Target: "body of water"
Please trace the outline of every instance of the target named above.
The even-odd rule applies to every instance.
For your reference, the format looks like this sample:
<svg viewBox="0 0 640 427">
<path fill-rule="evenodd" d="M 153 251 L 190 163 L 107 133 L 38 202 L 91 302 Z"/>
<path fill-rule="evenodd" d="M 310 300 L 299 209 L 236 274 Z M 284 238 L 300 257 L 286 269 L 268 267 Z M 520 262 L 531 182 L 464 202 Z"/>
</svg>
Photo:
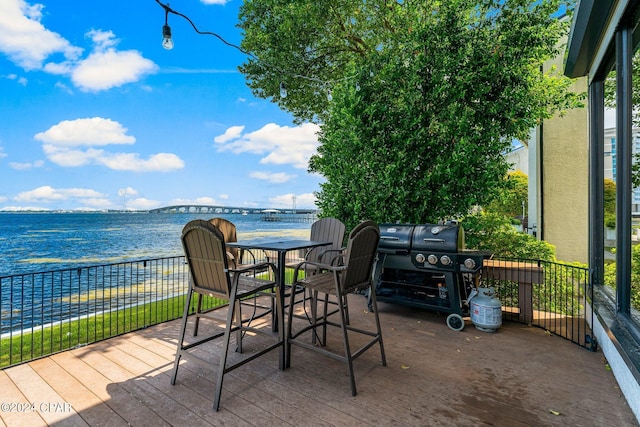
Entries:
<svg viewBox="0 0 640 427">
<path fill-rule="evenodd" d="M 286 216 L 280 221 L 263 221 L 260 214 L 162 214 L 140 213 L 22 213 L 0 213 L 0 277 L 11 275 L 115 263 L 126 261 L 183 255 L 180 237 L 183 226 L 192 219 L 208 219 L 214 216 L 224 217 L 236 224 L 239 239 L 266 239 L 284 237 L 309 237 L 311 222 L 288 222 Z"/>
</svg>

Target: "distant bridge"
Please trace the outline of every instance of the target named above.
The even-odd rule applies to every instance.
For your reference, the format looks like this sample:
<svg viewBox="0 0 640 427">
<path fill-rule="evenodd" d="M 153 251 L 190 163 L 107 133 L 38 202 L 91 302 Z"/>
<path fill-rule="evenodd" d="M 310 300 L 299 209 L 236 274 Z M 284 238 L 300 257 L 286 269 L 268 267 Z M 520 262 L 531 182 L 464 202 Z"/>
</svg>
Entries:
<svg viewBox="0 0 640 427">
<path fill-rule="evenodd" d="M 173 205 L 149 210 L 149 213 L 160 213 L 183 214 L 196 213 L 219 214 L 264 214 L 265 212 L 271 212 L 278 211 L 278 213 L 287 214 L 304 214 L 308 215 L 317 213 L 317 209 L 278 209 L 237 207 L 210 205 L 184 204 L 182 205 Z"/>
</svg>

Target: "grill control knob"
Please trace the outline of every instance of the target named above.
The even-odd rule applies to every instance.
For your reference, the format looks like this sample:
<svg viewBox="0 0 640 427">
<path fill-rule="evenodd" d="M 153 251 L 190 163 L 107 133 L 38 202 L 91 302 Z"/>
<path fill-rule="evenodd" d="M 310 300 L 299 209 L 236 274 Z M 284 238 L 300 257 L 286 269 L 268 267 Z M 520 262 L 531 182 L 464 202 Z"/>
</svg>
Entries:
<svg viewBox="0 0 640 427">
<path fill-rule="evenodd" d="M 446 255 L 443 255 L 440 259 L 441 264 L 445 266 L 450 265 L 452 261 L 450 257 Z"/>
<path fill-rule="evenodd" d="M 436 255 L 430 254 L 427 259 L 429 263 L 429 264 L 433 265 L 437 264 L 438 259 Z"/>
<path fill-rule="evenodd" d="M 464 265 L 467 269 L 472 270 L 476 267 L 476 262 L 472 258 L 468 258 L 464 260 Z"/>
<path fill-rule="evenodd" d="M 415 258 L 418 263 L 424 263 L 426 259 L 424 255 L 425 254 L 418 253 Z"/>
</svg>

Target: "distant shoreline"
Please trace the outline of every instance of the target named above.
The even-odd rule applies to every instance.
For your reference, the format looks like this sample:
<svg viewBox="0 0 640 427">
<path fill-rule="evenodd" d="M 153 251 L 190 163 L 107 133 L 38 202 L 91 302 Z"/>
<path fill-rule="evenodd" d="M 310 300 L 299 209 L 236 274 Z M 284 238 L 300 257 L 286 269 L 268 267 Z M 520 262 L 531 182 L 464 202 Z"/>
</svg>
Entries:
<svg viewBox="0 0 640 427">
<path fill-rule="evenodd" d="M 238 239 L 262 241 L 281 239 L 309 239 L 311 222 L 282 221 L 276 222 L 262 221 L 259 215 L 211 214 L 206 213 L 192 214 L 164 214 L 101 212 L 76 212 L 56 215 L 61 212 L 30 212 L 0 212 L 0 246 L 5 260 L 0 267 L 0 277 L 115 263 L 132 260 L 162 258 L 183 255 L 183 250 L 180 241 L 181 230 L 188 221 L 195 218 L 206 219 L 217 216 L 225 217 L 236 224 Z"/>
<path fill-rule="evenodd" d="M 237 234 L 238 240 L 247 240 L 269 238 L 273 237 L 274 238 L 290 237 L 301 238 L 309 238 L 310 233 L 310 229 L 279 229 L 281 230 L 258 231 L 238 232 Z"/>
</svg>

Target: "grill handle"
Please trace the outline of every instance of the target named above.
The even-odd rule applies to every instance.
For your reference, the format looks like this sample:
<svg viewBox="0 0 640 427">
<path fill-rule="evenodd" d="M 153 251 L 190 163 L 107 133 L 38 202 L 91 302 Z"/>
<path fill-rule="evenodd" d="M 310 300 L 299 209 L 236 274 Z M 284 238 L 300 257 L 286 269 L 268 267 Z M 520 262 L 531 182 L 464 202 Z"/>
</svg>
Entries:
<svg viewBox="0 0 640 427">
<path fill-rule="evenodd" d="M 445 243 L 445 241 L 444 239 L 430 238 L 424 238 L 423 240 L 424 242 L 433 243 Z"/>
<path fill-rule="evenodd" d="M 380 239 L 385 240 L 401 240 L 397 237 L 389 236 L 381 236 Z"/>
</svg>

